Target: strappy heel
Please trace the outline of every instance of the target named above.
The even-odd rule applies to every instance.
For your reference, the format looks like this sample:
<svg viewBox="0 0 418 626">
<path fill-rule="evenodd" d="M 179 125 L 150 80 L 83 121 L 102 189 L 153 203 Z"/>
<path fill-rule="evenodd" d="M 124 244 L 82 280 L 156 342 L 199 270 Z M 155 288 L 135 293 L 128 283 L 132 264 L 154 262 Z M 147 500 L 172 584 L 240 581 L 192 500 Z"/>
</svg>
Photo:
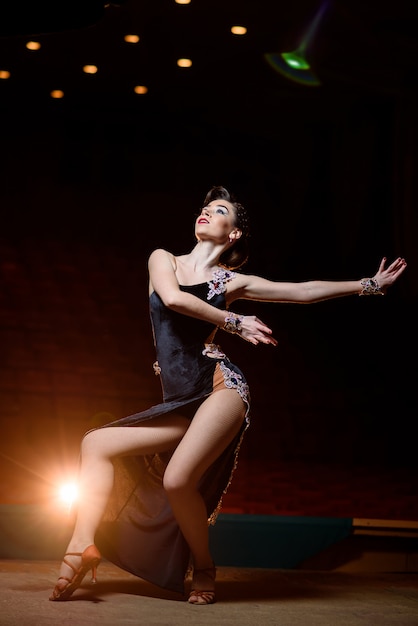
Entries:
<svg viewBox="0 0 418 626">
<path fill-rule="evenodd" d="M 71 579 L 64 576 L 60 576 L 49 599 L 51 601 L 63 601 L 68 599 L 72 594 L 81 584 L 88 570 L 92 569 L 92 576 L 91 583 L 94 584 L 98 581 L 96 577 L 97 572 L 97 568 L 101 560 L 101 555 L 96 546 L 92 544 L 85 549 L 82 553 L 78 553 L 70 552 L 65 554 L 63 561 L 69 568 L 73 570 L 74 574 Z M 69 556 L 74 556 L 81 557 L 81 564 L 79 568 L 75 567 L 71 562 L 65 558 Z M 59 583 L 64 580 L 66 584 Z"/>
<path fill-rule="evenodd" d="M 215 603 L 215 593 L 214 589 L 205 590 L 197 588 L 197 583 L 196 588 L 193 587 L 189 595 L 188 602 L 192 604 L 201 605 L 206 605 Z M 213 587 L 216 576 L 216 567 L 214 566 L 204 569 L 196 569 L 193 573 L 193 580 L 198 580 L 206 579 L 211 587 Z M 204 585 L 200 582 L 198 586 L 202 586 Z M 193 581 L 191 586 L 196 585 Z"/>
</svg>

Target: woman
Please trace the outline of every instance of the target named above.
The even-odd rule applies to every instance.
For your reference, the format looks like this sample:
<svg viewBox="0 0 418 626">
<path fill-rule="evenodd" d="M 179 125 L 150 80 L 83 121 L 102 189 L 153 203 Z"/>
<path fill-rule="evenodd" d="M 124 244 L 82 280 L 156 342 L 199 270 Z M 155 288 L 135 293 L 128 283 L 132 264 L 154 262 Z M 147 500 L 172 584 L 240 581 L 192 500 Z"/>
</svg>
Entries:
<svg viewBox="0 0 418 626">
<path fill-rule="evenodd" d="M 213 341 L 218 328 L 237 335 L 253 344 L 277 344 L 270 328 L 255 316 L 232 313 L 228 308 L 237 299 L 277 302 L 311 303 L 349 295 L 382 295 L 406 269 L 406 261 L 400 257 L 387 267 L 384 258 L 373 278 L 348 281 L 310 281 L 298 283 L 284 283 L 236 272 L 247 260 L 248 219 L 244 209 L 224 187 L 213 187 L 207 195 L 195 224 L 196 243 L 189 254 L 176 256 L 163 249 L 156 249 L 148 259 L 150 312 L 157 358 L 154 369 L 161 378 L 163 402 L 141 413 L 129 416 L 88 432 L 82 442 L 80 472 L 80 500 L 74 531 L 61 567 L 60 576 L 50 598 L 54 601 L 67 600 L 82 581 L 88 570 L 92 569 L 93 579 L 102 554 L 120 567 L 164 588 L 182 592 L 188 567 L 192 564 L 193 572 L 189 603 L 206 605 L 215 602 L 215 569 L 209 549 L 208 523 L 214 523 L 234 470 L 241 441 L 249 422 L 249 390 L 244 376 Z"/>
</svg>

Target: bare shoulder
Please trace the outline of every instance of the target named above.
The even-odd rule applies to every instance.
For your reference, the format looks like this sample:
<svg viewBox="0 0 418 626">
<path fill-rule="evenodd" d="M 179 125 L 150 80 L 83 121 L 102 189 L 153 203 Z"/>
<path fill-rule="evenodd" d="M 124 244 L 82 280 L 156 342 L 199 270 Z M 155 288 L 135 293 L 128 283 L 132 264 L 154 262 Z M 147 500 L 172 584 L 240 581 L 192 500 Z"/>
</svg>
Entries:
<svg viewBox="0 0 418 626">
<path fill-rule="evenodd" d="M 152 265 L 156 263 L 165 263 L 170 262 L 174 269 L 176 268 L 176 257 L 170 252 L 166 250 L 161 248 L 157 248 L 152 251 L 149 257 L 148 262 L 148 266 Z"/>
<path fill-rule="evenodd" d="M 164 258 L 168 257 L 173 256 L 171 253 L 166 250 L 162 248 L 155 248 L 151 253 L 149 257 L 149 259 Z"/>
</svg>

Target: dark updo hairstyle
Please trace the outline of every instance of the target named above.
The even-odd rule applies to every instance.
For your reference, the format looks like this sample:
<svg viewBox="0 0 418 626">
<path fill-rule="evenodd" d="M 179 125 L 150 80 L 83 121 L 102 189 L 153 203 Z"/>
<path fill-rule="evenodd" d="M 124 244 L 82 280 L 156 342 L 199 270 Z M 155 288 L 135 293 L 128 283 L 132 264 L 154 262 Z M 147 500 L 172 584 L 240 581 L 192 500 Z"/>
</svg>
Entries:
<svg viewBox="0 0 418 626">
<path fill-rule="evenodd" d="M 241 237 L 235 241 L 232 246 L 222 253 L 219 263 L 227 269 L 237 269 L 244 265 L 248 258 L 249 217 L 245 209 L 227 189 L 222 186 L 215 186 L 210 189 L 205 198 L 203 205 L 205 207 L 211 202 L 219 199 L 228 201 L 235 209 L 235 225 L 242 233 Z"/>
</svg>

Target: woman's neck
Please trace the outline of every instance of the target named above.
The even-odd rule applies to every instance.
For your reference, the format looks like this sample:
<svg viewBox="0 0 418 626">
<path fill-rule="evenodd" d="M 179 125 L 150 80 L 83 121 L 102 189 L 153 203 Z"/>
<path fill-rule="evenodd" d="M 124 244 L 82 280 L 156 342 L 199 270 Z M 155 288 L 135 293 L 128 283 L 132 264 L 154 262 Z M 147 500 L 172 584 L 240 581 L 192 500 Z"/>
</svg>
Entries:
<svg viewBox="0 0 418 626">
<path fill-rule="evenodd" d="M 190 253 L 176 257 L 177 263 L 177 268 L 176 273 L 180 283 L 189 284 L 204 282 L 211 279 L 214 270 L 218 267 L 220 255 L 224 248 L 215 245 L 211 242 L 198 242 Z"/>
<path fill-rule="evenodd" d="M 219 259 L 223 251 L 223 246 L 215 245 L 211 242 L 203 242 L 199 241 L 191 251 L 190 253 L 182 256 L 181 258 L 183 263 L 187 265 L 192 270 L 198 273 L 213 271 L 219 264 Z"/>
</svg>

